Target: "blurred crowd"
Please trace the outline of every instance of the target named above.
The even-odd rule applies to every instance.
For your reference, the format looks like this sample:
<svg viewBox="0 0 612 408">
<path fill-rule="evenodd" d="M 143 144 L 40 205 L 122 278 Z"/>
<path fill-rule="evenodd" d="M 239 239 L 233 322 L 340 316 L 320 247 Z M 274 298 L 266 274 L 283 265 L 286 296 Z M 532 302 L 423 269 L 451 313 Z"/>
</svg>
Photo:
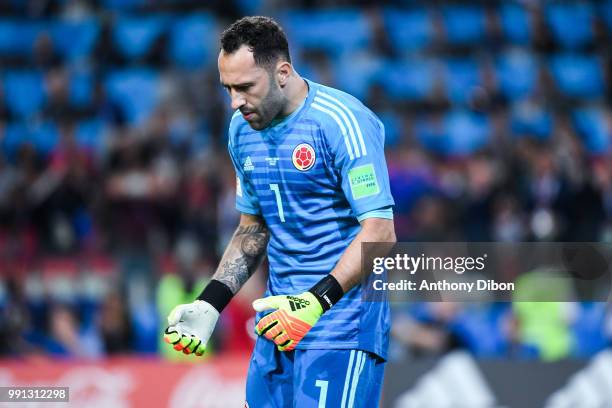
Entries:
<svg viewBox="0 0 612 408">
<path fill-rule="evenodd" d="M 387 156 L 395 207 L 396 232 L 400 241 L 567 241 L 612 242 L 612 94 L 611 77 L 612 1 L 404 1 L 360 2 L 303 1 L 286 4 L 272 0 L 207 2 L 179 0 L 92 0 L 16 1 L 0 2 L 0 355 L 45 355 L 95 357 L 117 353 L 157 351 L 164 318 L 175 304 L 191 301 L 211 274 L 239 218 L 234 208 L 234 175 L 225 150 L 227 126 L 231 113 L 216 73 L 217 34 L 237 16 L 256 13 L 276 15 L 286 28 L 296 69 L 306 77 L 347 91 L 359 97 L 383 119 L 387 133 Z M 514 305 L 463 305 L 443 303 L 395 307 L 393 355 L 442 353 L 458 346 L 485 357 L 559 358 L 588 355 L 609 344 L 612 328 L 606 304 L 581 304 L 540 308 L 542 315 Z M 260 294 L 266 277 L 260 272 L 223 317 L 213 348 L 219 351 L 249 350 L 252 340 L 250 301 Z M 538 317 L 552 322 L 548 330 L 529 330 Z"/>
</svg>

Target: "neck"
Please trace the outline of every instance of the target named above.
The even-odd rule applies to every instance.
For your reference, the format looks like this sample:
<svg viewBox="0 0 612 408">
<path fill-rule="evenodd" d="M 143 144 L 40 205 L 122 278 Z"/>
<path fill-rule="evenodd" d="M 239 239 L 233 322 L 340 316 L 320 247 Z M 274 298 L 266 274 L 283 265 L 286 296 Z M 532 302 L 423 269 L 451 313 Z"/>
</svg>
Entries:
<svg viewBox="0 0 612 408">
<path fill-rule="evenodd" d="M 308 86 L 305 80 L 301 78 L 298 74 L 294 72 L 290 79 L 285 87 L 285 91 L 286 97 L 287 102 L 282 112 L 282 116 L 285 117 L 289 115 L 295 111 L 302 103 L 306 99 L 308 95 Z"/>
</svg>

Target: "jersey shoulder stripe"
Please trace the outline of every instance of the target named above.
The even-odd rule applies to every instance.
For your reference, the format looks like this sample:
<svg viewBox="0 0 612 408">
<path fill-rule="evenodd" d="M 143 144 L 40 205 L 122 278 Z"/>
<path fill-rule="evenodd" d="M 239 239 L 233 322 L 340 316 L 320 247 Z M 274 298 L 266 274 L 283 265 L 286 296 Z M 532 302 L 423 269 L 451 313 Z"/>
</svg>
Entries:
<svg viewBox="0 0 612 408">
<path fill-rule="evenodd" d="M 334 119 L 340 119 L 344 126 L 340 126 L 343 130 L 343 134 L 345 133 L 344 128 L 348 131 L 352 144 L 352 148 L 357 158 L 361 157 L 361 153 L 357 142 L 356 133 L 353 127 L 355 125 L 349 119 L 345 112 L 340 106 L 333 102 L 331 102 L 327 99 L 322 96 L 325 94 L 318 92 L 314 99 L 314 103 L 316 103 L 318 107 L 325 106 L 329 110 L 333 110 L 338 117 Z"/>
<path fill-rule="evenodd" d="M 331 94 L 319 91 L 316 98 L 318 97 L 322 100 L 325 99 L 331 104 L 335 104 L 340 110 L 346 112 L 346 113 L 350 119 L 350 122 L 355 129 L 356 135 L 359 141 L 359 146 L 361 150 L 361 155 L 366 157 L 367 153 L 364 141 L 360 126 L 352 110 L 348 108 L 346 104 L 341 101 L 333 96 Z M 358 153 L 356 157 L 361 157 Z"/>
<path fill-rule="evenodd" d="M 372 120 L 378 120 L 372 112 L 357 99 L 349 94 L 333 88 L 327 87 L 322 85 L 318 85 L 310 107 L 324 114 L 323 116 L 331 119 L 328 123 L 336 129 L 338 129 L 343 138 L 349 160 L 367 156 L 367 152 L 366 141 L 363 135 L 362 129 L 365 122 L 367 128 Z M 335 122 L 335 126 L 330 124 Z"/>
<path fill-rule="evenodd" d="M 347 129 L 342 121 L 335 112 L 324 107 L 318 104 L 315 99 L 312 104 L 311 107 L 320 111 L 330 116 L 338 125 L 341 131 L 346 147 L 350 160 L 355 159 L 352 148 L 349 141 Z"/>
</svg>

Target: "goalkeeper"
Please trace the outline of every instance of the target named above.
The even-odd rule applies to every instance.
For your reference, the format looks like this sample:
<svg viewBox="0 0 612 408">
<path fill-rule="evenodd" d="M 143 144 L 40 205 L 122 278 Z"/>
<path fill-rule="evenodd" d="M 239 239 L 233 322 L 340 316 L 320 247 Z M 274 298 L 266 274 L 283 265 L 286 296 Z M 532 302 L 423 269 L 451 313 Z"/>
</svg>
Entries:
<svg viewBox="0 0 612 408">
<path fill-rule="evenodd" d="M 233 114 L 229 128 L 228 150 L 236 172 L 236 207 L 241 213 L 240 223 L 227 248 L 211 281 L 194 303 L 177 306 L 169 315 L 165 339 L 179 352 L 201 355 L 221 312 L 257 268 L 266 252 L 269 260 L 269 279 L 265 297 L 252 303 L 257 315 L 256 331 L 259 336 L 251 359 L 247 381 L 246 407 L 378 407 L 387 352 L 389 328 L 389 311 L 387 302 L 361 302 L 361 242 L 395 242 L 391 196 L 384 154 L 384 127 L 377 117 L 357 99 L 345 93 L 302 78 L 292 67 L 286 35 L 274 20 L 264 17 L 245 17 L 235 22 L 222 33 L 218 64 L 221 83 L 230 95 Z"/>
</svg>

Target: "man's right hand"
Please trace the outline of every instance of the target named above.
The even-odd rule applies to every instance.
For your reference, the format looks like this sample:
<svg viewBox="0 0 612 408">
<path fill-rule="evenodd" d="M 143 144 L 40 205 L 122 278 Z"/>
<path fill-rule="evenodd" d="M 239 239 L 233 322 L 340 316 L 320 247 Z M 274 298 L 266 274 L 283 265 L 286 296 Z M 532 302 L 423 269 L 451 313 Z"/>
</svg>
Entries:
<svg viewBox="0 0 612 408">
<path fill-rule="evenodd" d="M 219 313 L 210 303 L 201 300 L 197 300 L 192 303 L 179 305 L 172 310 L 168 317 L 168 325 L 164 335 L 164 340 L 168 343 L 172 345 L 175 350 L 188 354 L 193 353 L 198 356 L 203 355 L 210 337 L 219 317 Z"/>
</svg>

